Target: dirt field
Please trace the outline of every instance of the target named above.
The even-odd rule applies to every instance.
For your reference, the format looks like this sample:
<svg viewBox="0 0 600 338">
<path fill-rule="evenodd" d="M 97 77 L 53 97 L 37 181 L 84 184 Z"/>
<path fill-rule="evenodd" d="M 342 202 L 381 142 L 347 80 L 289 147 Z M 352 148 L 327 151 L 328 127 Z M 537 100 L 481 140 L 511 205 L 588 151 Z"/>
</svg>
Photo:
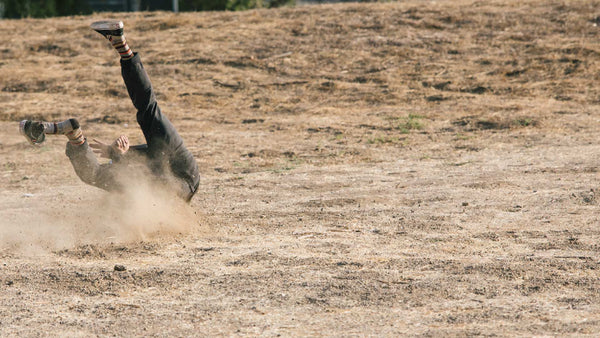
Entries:
<svg viewBox="0 0 600 338">
<path fill-rule="evenodd" d="M 230 13 L 157 13 L 111 14 L 41 20 L 0 20 L 0 336 L 229 336 L 564 335 L 600 335 L 600 246 L 598 182 L 600 148 L 599 1 L 409 1 L 381 4 L 344 4 Z M 31 147 L 17 132 L 18 121 L 27 118 L 54 120 L 78 117 L 87 136 L 108 141 L 127 133 L 135 144 L 144 142 L 118 70 L 118 57 L 105 40 L 87 28 L 90 22 L 106 17 L 124 19 L 130 46 L 141 54 L 164 112 L 170 117 L 197 158 L 202 176 L 200 191 L 188 207 L 140 189 L 125 195 L 111 195 L 79 182 L 64 154 L 65 137 L 50 137 L 42 147 Z"/>
</svg>

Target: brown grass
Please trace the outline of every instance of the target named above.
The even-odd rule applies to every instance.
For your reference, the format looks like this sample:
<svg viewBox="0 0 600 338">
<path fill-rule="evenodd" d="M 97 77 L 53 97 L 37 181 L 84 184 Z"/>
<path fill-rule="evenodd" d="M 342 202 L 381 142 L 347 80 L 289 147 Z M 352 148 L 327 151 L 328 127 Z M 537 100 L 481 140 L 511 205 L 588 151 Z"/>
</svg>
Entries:
<svg viewBox="0 0 600 338">
<path fill-rule="evenodd" d="M 597 1 L 409 1 L 381 4 L 341 4 L 230 13 L 128 13 L 36 20 L 0 20 L 0 190 L 0 258 L 0 335 L 269 335 L 437 335 L 597 335 L 600 330 L 599 303 L 598 160 L 599 63 Z M 111 240 L 115 229 L 100 218 L 78 221 L 111 197 L 78 181 L 64 155 L 64 139 L 51 137 L 45 146 L 33 149 L 18 135 L 15 123 L 24 118 L 80 119 L 87 135 L 108 140 L 126 132 L 135 143 L 143 141 L 120 77 L 116 53 L 87 26 L 102 17 L 123 18 L 131 47 L 141 53 L 162 107 L 180 131 L 199 162 L 202 175 L 201 190 L 192 203 L 188 228 Z M 138 227 L 165 220 L 140 218 Z M 115 264 L 126 265 L 127 271 L 112 271 Z"/>
</svg>

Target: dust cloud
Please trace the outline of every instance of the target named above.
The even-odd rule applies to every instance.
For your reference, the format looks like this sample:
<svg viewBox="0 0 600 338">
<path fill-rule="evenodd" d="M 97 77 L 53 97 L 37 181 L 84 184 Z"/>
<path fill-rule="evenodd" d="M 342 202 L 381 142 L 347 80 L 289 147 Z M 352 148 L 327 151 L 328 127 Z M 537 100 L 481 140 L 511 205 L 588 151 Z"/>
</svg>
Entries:
<svg viewBox="0 0 600 338">
<path fill-rule="evenodd" d="M 12 202 L 8 201 L 0 212 L 0 254 L 14 253 L 35 255 L 55 250 L 59 250 L 86 244 L 101 244 L 122 243 L 177 235 L 189 231 L 199 221 L 190 206 L 169 192 L 147 183 L 137 182 L 133 188 L 121 193 L 109 193 L 94 190 L 92 194 L 81 192 L 80 196 L 63 197 L 49 201 L 42 198 L 19 198 Z"/>
</svg>

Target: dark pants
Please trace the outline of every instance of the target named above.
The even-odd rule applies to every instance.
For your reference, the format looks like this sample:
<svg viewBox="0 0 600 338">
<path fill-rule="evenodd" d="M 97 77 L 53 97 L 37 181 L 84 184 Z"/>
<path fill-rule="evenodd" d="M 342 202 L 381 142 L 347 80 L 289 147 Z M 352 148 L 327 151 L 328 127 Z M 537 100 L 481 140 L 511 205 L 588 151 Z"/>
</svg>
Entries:
<svg viewBox="0 0 600 338">
<path fill-rule="evenodd" d="M 189 202 L 199 187 L 199 173 L 197 164 L 193 156 L 184 145 L 181 137 L 166 116 L 162 114 L 153 92 L 150 80 L 140 60 L 140 56 L 136 53 L 131 60 L 121 60 L 122 75 L 130 97 L 137 111 L 136 118 L 146 140 L 147 146 L 136 150 L 131 150 L 124 156 L 124 160 L 116 163 L 100 165 L 87 142 L 80 146 L 74 146 L 68 142 L 66 152 L 79 178 L 86 183 L 108 191 L 122 190 L 127 189 L 127 175 L 123 175 L 123 171 L 127 171 L 134 160 L 143 162 L 154 178 L 166 184 L 171 189 L 175 190 L 179 196 Z"/>
</svg>

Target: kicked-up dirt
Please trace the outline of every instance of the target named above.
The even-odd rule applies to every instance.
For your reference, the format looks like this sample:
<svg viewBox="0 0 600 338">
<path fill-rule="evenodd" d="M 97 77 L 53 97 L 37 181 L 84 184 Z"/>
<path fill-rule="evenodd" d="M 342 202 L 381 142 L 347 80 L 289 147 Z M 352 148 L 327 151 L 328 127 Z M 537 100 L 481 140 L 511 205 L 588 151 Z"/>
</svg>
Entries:
<svg viewBox="0 0 600 338">
<path fill-rule="evenodd" d="M 93 16 L 0 21 L 0 308 L 0 336 L 258 336 L 394 336 L 403 335 L 596 336 L 600 333 L 599 155 L 600 110 L 598 1 L 408 1 L 378 4 L 337 4 L 241 12 L 97 14 Z M 130 46 L 141 55 L 162 107 L 197 158 L 202 176 L 200 190 L 188 207 L 140 186 L 124 195 L 111 195 L 80 182 L 64 154 L 65 137 L 49 137 L 44 146 L 32 147 L 17 132 L 20 119 L 80 119 L 86 136 L 108 141 L 126 133 L 134 143 L 144 143 L 119 71 L 118 56 L 105 40 L 87 27 L 99 18 L 123 19 Z"/>
</svg>

